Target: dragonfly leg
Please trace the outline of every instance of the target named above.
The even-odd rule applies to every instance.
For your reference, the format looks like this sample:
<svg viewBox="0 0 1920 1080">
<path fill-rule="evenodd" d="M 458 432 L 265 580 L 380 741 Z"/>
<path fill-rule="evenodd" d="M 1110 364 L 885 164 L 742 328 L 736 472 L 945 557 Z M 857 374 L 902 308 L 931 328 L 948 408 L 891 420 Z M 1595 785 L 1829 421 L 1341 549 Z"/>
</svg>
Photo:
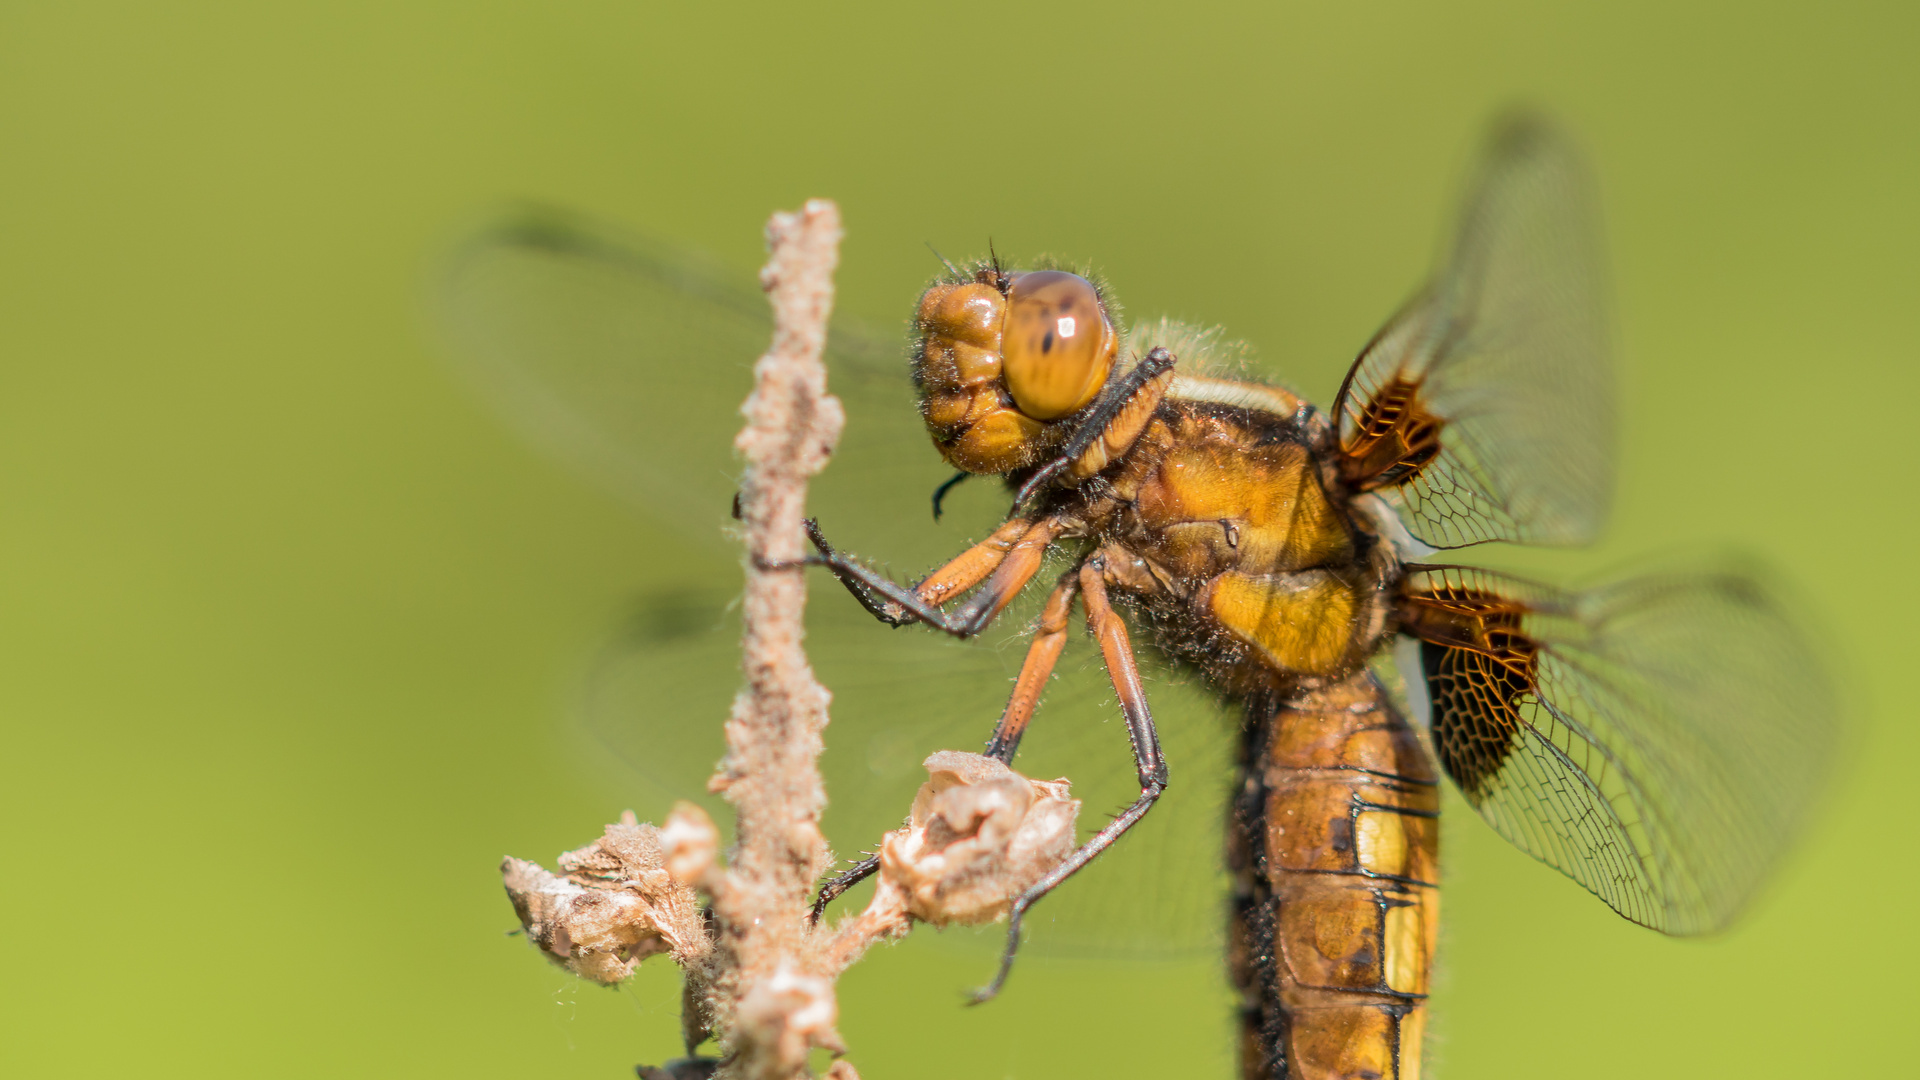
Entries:
<svg viewBox="0 0 1920 1080">
<path fill-rule="evenodd" d="M 877 871 L 880 863 L 879 857 L 874 855 L 857 862 L 847 870 L 828 879 L 820 888 L 811 912 L 811 921 L 817 925 L 828 906 L 841 895 Z"/>
<path fill-rule="evenodd" d="M 1171 385 L 1175 358 L 1164 347 L 1156 347 L 1142 360 L 1108 387 L 1062 448 L 1060 455 L 1037 470 L 1017 491 L 1013 505 L 1016 513 L 1038 493 L 1065 473 L 1074 484 L 1094 475 L 1133 445 L 1143 432 Z"/>
<path fill-rule="evenodd" d="M 1073 602 L 1079 590 L 1079 572 L 1078 567 L 1062 575 L 1047 600 L 1011 697 L 985 749 L 985 755 L 1010 764 L 1042 692 L 1054 669 L 1067 641 Z"/>
<path fill-rule="evenodd" d="M 1018 518 L 1005 524 L 985 541 L 967 550 L 912 589 L 897 583 L 830 547 L 815 523 L 808 522 L 808 533 L 820 554 L 793 564 L 771 564 L 769 570 L 791 565 L 820 565 L 829 568 L 868 612 L 894 627 L 918 621 L 958 637 L 967 638 L 982 632 L 1037 573 L 1046 551 L 1059 532 L 1060 524 L 1050 519 L 1034 522 Z M 946 599 L 984 581 L 984 586 L 951 614 L 937 606 Z"/>
<path fill-rule="evenodd" d="M 1079 588 L 1077 569 L 1062 575 L 1048 599 L 1012 696 L 986 747 L 985 756 L 1010 763 L 1043 689 L 1065 645 L 1073 600 Z M 826 881 L 817 895 L 812 914 L 813 921 L 817 922 L 832 901 L 877 871 L 879 863 L 878 857 L 868 857 Z"/>
<path fill-rule="evenodd" d="M 1098 554 L 1082 565 L 1079 574 L 1087 621 L 1099 643 L 1127 725 L 1141 789 L 1138 799 L 1057 867 L 1025 891 L 1010 907 L 1007 944 L 997 973 L 991 984 L 975 993 L 973 1003 L 985 1002 L 998 994 L 1009 975 L 1020 941 L 1019 935 L 1024 915 L 1034 904 L 1116 842 L 1118 838 L 1145 816 L 1167 787 L 1168 772 L 1125 626 L 1109 603 L 1104 583 L 1105 561 Z"/>
<path fill-rule="evenodd" d="M 906 606 L 882 595 L 862 577 L 844 571 L 834 565 L 834 561 L 843 558 L 826 539 L 814 518 L 805 518 L 803 524 L 811 543 L 834 575 L 861 606 L 878 620 L 895 628 L 920 621 Z"/>
</svg>

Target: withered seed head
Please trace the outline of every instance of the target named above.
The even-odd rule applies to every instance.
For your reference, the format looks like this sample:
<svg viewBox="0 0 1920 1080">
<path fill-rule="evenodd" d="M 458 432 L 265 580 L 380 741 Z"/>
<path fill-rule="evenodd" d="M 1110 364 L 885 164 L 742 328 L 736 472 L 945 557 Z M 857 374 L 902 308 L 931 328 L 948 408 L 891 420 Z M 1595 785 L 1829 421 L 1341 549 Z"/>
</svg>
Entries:
<svg viewBox="0 0 1920 1080">
<path fill-rule="evenodd" d="M 915 797 L 909 826 L 885 836 L 880 853 L 882 880 L 904 892 L 911 915 L 936 925 L 982 923 L 1005 916 L 1011 901 L 1073 852 L 1079 801 L 1070 797 L 1067 780 L 1037 781 L 1021 776 L 996 759 L 954 751 L 942 751 L 924 761 L 931 777 Z"/>
<path fill-rule="evenodd" d="M 646 957 L 667 951 L 680 963 L 704 952 L 708 945 L 693 889 L 672 880 L 663 863 L 658 833 L 653 826 L 628 821 L 608 826 L 603 837 L 587 847 L 562 855 L 558 863 L 566 876 L 555 875 L 530 862 L 508 858 L 501 864 L 505 887 L 528 937 L 549 959 L 584 978 L 607 986 L 620 982 Z"/>
</svg>

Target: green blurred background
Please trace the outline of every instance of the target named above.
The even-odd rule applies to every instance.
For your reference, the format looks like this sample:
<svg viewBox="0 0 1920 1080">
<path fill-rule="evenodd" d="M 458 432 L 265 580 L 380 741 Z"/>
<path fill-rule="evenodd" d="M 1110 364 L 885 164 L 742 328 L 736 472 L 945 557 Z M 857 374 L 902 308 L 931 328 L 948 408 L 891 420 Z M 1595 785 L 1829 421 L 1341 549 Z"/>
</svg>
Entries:
<svg viewBox="0 0 1920 1080">
<path fill-rule="evenodd" d="M 1735 541 L 1792 573 L 1859 721 L 1845 777 L 1775 884 L 1739 928 L 1715 941 L 1675 942 L 1631 926 L 1451 805 L 1444 947 L 1431 1051 L 1443 1077 L 1882 1076 L 1913 1072 L 1915 818 L 1911 810 L 1912 528 L 1908 408 L 1920 386 L 1920 20 L 1911 4 L 1527 4 L 782 6 L 381 2 L 377 4 L 10 4 L 0 9 L 0 669 L 7 947 L 0 1066 L 17 1076 L 615 1075 L 675 1053 L 676 985 L 658 963 L 622 993 L 579 986 L 515 940 L 495 869 L 503 852 L 549 861 L 632 802 L 570 730 L 567 690 L 634 594 L 674 580 L 673 558 L 714 559 L 524 448 L 450 374 L 433 346 L 421 300 L 433 257 L 484 209 L 514 195 L 554 199 L 754 267 L 764 215 L 818 194 L 839 199 L 847 221 L 841 307 L 882 324 L 898 319 L 931 266 L 923 240 L 960 255 L 996 243 L 1096 259 L 1133 312 L 1222 321 L 1323 402 L 1355 349 L 1423 274 L 1485 120 L 1504 103 L 1530 100 L 1562 117 L 1597 165 L 1608 219 L 1625 400 L 1619 517 L 1603 548 L 1552 564 L 1573 575 L 1646 552 Z M 843 983 L 843 1028 L 867 1077 L 1227 1076 L 1226 998 L 1215 962 L 1126 964 L 1034 958 L 995 1005 L 960 1009 L 978 960 L 918 939 L 864 962 Z"/>
</svg>

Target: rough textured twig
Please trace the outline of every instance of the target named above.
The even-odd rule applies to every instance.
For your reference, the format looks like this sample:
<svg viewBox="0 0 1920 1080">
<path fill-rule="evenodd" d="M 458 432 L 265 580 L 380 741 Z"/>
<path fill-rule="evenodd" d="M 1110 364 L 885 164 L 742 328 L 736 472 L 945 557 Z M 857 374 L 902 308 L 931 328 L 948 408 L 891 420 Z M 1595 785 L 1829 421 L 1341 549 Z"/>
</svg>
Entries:
<svg viewBox="0 0 1920 1080">
<path fill-rule="evenodd" d="M 748 421 L 735 443 L 746 463 L 738 507 L 747 548 L 743 646 L 744 683 L 726 725 L 728 752 L 710 785 L 736 808 L 738 841 L 723 866 L 718 856 L 719 831 L 698 807 L 681 803 L 659 829 L 625 817 L 590 846 L 561 856 L 562 877 L 511 857 L 502 865 L 505 885 L 531 941 L 549 958 L 584 978 L 609 985 L 623 981 L 649 955 L 666 954 L 686 971 L 684 1030 L 689 1053 L 712 1034 L 722 1047 L 722 1059 L 692 1057 L 642 1070 L 641 1075 L 676 1080 L 797 1080 L 808 1075 L 808 1053 L 818 1047 L 840 1053 L 834 980 L 875 943 L 903 936 L 915 921 L 976 923 L 1005 916 L 1007 904 L 1073 850 L 1078 806 L 1063 781 L 1028 781 L 994 759 L 947 750 L 927 759 L 930 778 L 914 801 L 909 825 L 883 837 L 875 893 L 866 909 L 828 928 L 811 920 L 813 891 L 832 859 L 819 824 L 826 800 L 818 764 L 830 695 L 815 679 L 802 647 L 805 594 L 803 514 L 809 479 L 824 466 L 842 429 L 843 410 L 827 392 L 822 358 L 841 228 L 834 204 L 816 199 L 796 213 L 774 215 L 768 226 L 770 259 L 761 276 L 776 314 L 773 345 L 755 366 L 755 388 L 742 409 Z M 831 1066 L 828 1080 L 858 1080 L 852 1066 L 842 1059 Z M 697 892 L 711 900 L 711 919 L 700 919 Z"/>
<path fill-rule="evenodd" d="M 806 581 L 794 564 L 805 554 L 802 522 L 808 481 L 824 465 L 840 434 L 844 417 L 838 401 L 828 395 L 822 360 L 841 230 L 835 204 L 815 199 L 797 213 L 775 215 L 767 227 L 771 257 L 761 275 L 776 315 L 772 348 L 755 365 L 755 389 L 742 409 L 748 421 L 735 443 L 746 463 L 739 503 L 748 555 L 743 613 L 744 684 L 726 727 L 728 754 L 710 785 L 737 809 L 738 841 L 727 868 L 710 886 L 724 972 L 715 1002 L 734 1015 L 718 1017 L 731 1054 L 727 1073 L 752 1080 L 786 1080 L 804 1069 L 807 1051 L 815 1045 L 839 1049 L 830 976 L 814 969 L 806 942 L 812 888 L 832 858 L 819 824 L 825 800 L 817 765 L 829 694 L 815 679 L 802 647 Z"/>
</svg>

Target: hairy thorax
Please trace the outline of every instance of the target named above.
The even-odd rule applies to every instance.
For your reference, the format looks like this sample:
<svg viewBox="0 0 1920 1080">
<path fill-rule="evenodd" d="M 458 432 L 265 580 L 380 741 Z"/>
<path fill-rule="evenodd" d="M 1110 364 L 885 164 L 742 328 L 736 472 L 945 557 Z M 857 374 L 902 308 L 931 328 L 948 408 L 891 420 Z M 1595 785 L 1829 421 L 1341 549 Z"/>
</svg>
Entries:
<svg viewBox="0 0 1920 1080">
<path fill-rule="evenodd" d="M 1086 531 L 1100 540 L 1111 581 L 1147 615 L 1162 649 L 1199 666 L 1219 687 L 1237 693 L 1310 687 L 1349 675 L 1371 654 L 1386 629 L 1389 584 L 1397 570 L 1388 547 L 1349 507 L 1315 449 L 1318 425 L 1258 410 L 1179 400 L 1165 403 L 1142 437 L 1105 476 L 1084 491 Z"/>
</svg>

